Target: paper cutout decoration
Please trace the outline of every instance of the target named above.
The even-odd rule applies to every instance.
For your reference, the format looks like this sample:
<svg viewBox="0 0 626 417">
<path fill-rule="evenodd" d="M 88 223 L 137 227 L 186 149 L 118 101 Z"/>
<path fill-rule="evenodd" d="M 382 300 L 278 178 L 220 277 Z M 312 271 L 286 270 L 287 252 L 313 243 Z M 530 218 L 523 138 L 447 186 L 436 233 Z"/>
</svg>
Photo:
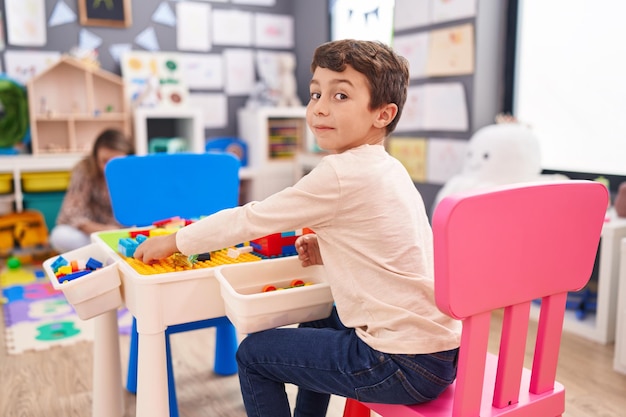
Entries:
<svg viewBox="0 0 626 417">
<path fill-rule="evenodd" d="M 48 26 L 51 27 L 57 26 L 77 21 L 77 17 L 74 11 L 66 4 L 64 0 L 59 0 L 54 7 L 52 12 L 48 21 Z"/>
<path fill-rule="evenodd" d="M 88 30 L 83 28 L 79 32 L 79 47 L 84 50 L 94 50 L 98 48 L 102 43 L 102 38 L 101 38 Z"/>
<path fill-rule="evenodd" d="M 173 11 L 167 2 L 161 2 L 155 11 L 152 16 L 152 22 L 163 24 L 163 25 L 172 27 L 176 26 L 176 17 Z"/>
<path fill-rule="evenodd" d="M 148 27 L 141 32 L 135 39 L 135 43 L 145 49 L 149 51 L 158 51 L 160 48 L 156 35 L 155 31 L 153 27 Z"/>
<path fill-rule="evenodd" d="M 115 62 L 119 64 L 121 61 L 121 56 L 128 51 L 132 50 L 132 45 L 130 44 L 112 44 L 109 48 L 109 52 L 110 54 L 113 58 Z"/>
</svg>

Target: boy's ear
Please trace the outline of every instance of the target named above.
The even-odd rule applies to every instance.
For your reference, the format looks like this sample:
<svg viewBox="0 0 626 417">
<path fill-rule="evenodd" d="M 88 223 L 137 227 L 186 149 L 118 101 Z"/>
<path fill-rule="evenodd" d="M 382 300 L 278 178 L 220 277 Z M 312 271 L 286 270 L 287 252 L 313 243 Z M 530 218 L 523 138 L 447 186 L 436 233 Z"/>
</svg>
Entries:
<svg viewBox="0 0 626 417">
<path fill-rule="evenodd" d="M 393 121 L 396 116 L 398 112 L 398 106 L 394 103 L 390 103 L 383 106 L 378 110 L 378 114 L 376 119 L 374 123 L 376 128 L 384 128 Z"/>
</svg>

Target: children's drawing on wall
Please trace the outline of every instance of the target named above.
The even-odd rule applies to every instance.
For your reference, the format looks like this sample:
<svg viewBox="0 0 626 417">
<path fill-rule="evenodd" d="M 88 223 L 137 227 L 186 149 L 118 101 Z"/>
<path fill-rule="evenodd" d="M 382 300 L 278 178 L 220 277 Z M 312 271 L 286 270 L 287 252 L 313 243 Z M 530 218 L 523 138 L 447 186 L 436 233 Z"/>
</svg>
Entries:
<svg viewBox="0 0 626 417">
<path fill-rule="evenodd" d="M 430 40 L 429 55 L 427 61 L 427 74 L 430 76 L 450 76 L 470 74 L 474 73 L 474 27 L 471 23 L 457 26 L 430 31 Z"/>
<path fill-rule="evenodd" d="M 15 46 L 45 46 L 47 41 L 45 2 L 44 0 L 5 0 L 5 10 L 6 16 L 8 44 Z"/>
<path fill-rule="evenodd" d="M 152 53 L 140 51 L 129 51 L 122 56 L 121 69 L 126 88 L 126 93 L 132 107 L 175 107 L 187 105 L 188 89 L 185 83 L 179 54 L 173 53 Z"/>
<path fill-rule="evenodd" d="M 157 38 L 156 33 L 153 27 L 148 27 L 141 32 L 135 37 L 134 42 L 141 47 L 146 50 L 154 52 L 160 50 L 160 46 Z"/>
<path fill-rule="evenodd" d="M 469 121 L 464 86 L 459 82 L 445 82 L 441 83 L 430 83 L 407 88 L 407 99 L 402 116 L 396 128 L 396 132 L 418 131 L 422 130 L 431 131 L 456 131 L 463 132 L 469 130 Z"/>
<path fill-rule="evenodd" d="M 255 46 L 269 48 L 278 48 L 289 49 L 294 47 L 294 21 L 292 16 L 261 13 L 256 13 L 254 16 L 255 38 Z"/>
<path fill-rule="evenodd" d="M 331 22 L 331 40 L 354 38 L 364 40 L 378 40 L 390 45 L 392 40 L 393 32 L 394 6 L 394 0 L 330 0 L 329 7 Z"/>
<path fill-rule="evenodd" d="M 206 52 L 211 49 L 210 25 L 206 23 L 211 21 L 211 5 L 207 3 L 187 2 L 180 2 L 176 4 L 176 14 L 178 21 L 176 28 L 177 50 Z"/>
<path fill-rule="evenodd" d="M 45 51 L 27 51 L 7 50 L 4 54 L 4 61 L 6 74 L 12 79 L 26 86 L 27 81 L 58 61 L 61 56 L 61 52 Z"/>
</svg>

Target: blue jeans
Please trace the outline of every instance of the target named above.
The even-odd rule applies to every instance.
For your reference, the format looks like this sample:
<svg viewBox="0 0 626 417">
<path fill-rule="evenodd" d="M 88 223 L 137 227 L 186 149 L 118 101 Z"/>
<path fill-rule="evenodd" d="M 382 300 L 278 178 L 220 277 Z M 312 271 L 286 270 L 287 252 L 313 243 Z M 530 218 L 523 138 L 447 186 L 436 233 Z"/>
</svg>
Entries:
<svg viewBox="0 0 626 417">
<path fill-rule="evenodd" d="M 373 349 L 359 339 L 354 330 L 343 326 L 334 309 L 327 319 L 302 324 L 297 328 L 278 328 L 250 334 L 240 344 L 237 354 L 239 378 L 244 404 L 248 417 L 292 417 L 284 385 L 288 383 L 299 386 L 294 417 L 325 417 L 331 394 L 369 402 L 400 404 L 416 404 L 435 399 L 456 378 L 456 366 L 458 349 L 437 353 L 416 355 L 383 353 Z"/>
</svg>

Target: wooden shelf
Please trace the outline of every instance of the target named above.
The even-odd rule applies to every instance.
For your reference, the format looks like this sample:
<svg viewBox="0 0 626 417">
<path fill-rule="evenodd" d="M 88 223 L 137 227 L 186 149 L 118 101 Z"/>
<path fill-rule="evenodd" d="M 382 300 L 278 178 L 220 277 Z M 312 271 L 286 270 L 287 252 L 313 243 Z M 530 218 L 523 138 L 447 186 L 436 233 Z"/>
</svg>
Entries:
<svg viewBox="0 0 626 417">
<path fill-rule="evenodd" d="M 100 132 L 108 128 L 118 129 L 130 136 L 130 119 L 128 106 L 124 93 L 124 85 L 120 76 L 89 66 L 76 59 L 65 56 L 46 70 L 29 80 L 27 89 L 31 129 L 32 151 L 34 155 L 52 153 L 84 153 L 90 150 L 93 142 Z"/>
</svg>

